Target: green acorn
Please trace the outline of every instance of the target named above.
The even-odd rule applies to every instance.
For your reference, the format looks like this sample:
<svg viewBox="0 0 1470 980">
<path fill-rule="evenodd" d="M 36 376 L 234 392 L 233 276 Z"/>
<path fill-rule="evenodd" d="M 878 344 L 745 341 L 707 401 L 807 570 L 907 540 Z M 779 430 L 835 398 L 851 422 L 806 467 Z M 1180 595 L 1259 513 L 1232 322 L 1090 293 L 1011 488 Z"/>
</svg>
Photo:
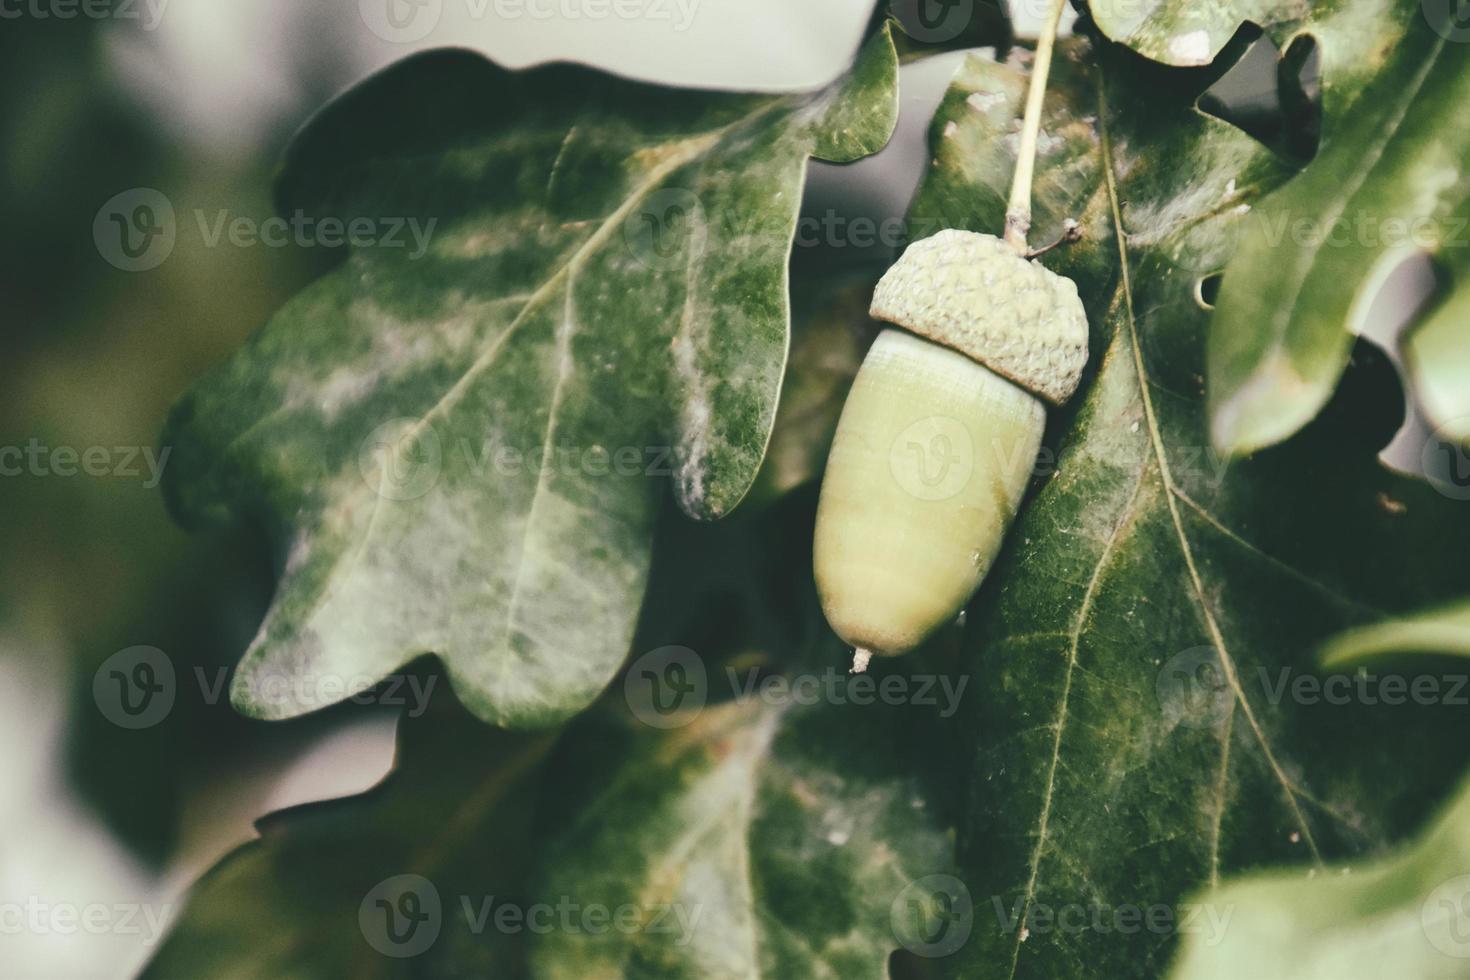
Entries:
<svg viewBox="0 0 1470 980">
<path fill-rule="evenodd" d="M 883 331 L 871 348 L 849 394 L 831 449 L 819 503 L 814 550 L 815 575 L 824 611 L 833 629 L 857 650 L 854 671 L 865 669 L 870 654 L 904 654 L 960 612 L 985 577 L 1014 518 L 1033 469 L 1045 423 L 1044 402 L 1060 406 L 1076 391 L 1087 359 L 1088 326 L 1074 282 L 1050 272 L 997 237 L 949 229 L 912 245 L 880 281 L 872 302 L 871 316 L 905 329 Z"/>
</svg>

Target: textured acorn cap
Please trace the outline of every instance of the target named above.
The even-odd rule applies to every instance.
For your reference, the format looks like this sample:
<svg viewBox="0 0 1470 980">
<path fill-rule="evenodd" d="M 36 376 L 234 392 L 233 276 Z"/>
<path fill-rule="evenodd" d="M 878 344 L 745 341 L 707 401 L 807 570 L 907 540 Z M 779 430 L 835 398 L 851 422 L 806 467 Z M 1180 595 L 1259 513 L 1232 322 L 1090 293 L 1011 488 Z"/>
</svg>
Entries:
<svg viewBox="0 0 1470 980">
<path fill-rule="evenodd" d="M 998 237 L 972 232 L 948 229 L 912 244 L 877 284 L 870 315 L 960 352 L 1051 403 L 1061 405 L 1075 392 L 1088 356 L 1088 325 L 1074 282 L 1023 257 Z"/>
</svg>

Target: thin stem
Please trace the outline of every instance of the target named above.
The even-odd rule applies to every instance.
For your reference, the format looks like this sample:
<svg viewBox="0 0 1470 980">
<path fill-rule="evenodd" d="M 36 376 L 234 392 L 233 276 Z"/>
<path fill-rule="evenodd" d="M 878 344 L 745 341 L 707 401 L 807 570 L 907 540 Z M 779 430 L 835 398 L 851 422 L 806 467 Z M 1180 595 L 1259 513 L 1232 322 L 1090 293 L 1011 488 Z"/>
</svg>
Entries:
<svg viewBox="0 0 1470 980">
<path fill-rule="evenodd" d="M 1031 223 L 1031 191 L 1043 103 L 1059 24 L 1067 0 L 1051 0 L 1051 6 L 1039 37 L 1029 86 L 1017 159 L 1006 213 L 1004 240 L 1023 256 L 1028 252 L 1027 238 Z"/>
</svg>

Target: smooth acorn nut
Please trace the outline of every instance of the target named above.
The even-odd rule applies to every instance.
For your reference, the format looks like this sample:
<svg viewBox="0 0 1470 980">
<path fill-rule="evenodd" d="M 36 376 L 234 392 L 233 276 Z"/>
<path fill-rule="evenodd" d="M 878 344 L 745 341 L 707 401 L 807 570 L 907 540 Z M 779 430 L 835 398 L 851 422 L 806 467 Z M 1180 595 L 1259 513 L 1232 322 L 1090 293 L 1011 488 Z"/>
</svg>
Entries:
<svg viewBox="0 0 1470 980">
<path fill-rule="evenodd" d="M 1087 322 L 1074 283 L 1024 258 L 1001 240 L 975 232 L 946 231 L 912 245 L 877 286 L 871 315 L 913 331 L 885 330 L 873 344 L 850 392 L 831 449 L 820 497 L 814 546 L 814 570 L 824 611 L 832 628 L 857 651 L 854 670 L 864 669 L 869 655 L 905 653 L 958 614 L 982 582 L 1017 511 L 1033 469 L 1045 422 L 1044 400 L 1059 405 L 1075 391 L 1087 358 Z"/>
</svg>

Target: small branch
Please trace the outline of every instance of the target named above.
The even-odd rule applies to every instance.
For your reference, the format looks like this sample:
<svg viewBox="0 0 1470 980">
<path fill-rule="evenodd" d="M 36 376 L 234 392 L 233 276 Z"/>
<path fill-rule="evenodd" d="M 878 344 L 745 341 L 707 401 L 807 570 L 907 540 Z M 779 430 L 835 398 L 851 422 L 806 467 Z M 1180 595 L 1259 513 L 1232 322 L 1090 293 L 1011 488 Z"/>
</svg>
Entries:
<svg viewBox="0 0 1470 980">
<path fill-rule="evenodd" d="M 1005 219 L 1004 240 L 1023 256 L 1028 252 L 1027 238 L 1031 223 L 1031 193 L 1042 109 L 1059 23 L 1067 0 L 1051 0 L 1051 6 L 1039 37 L 1025 107 L 1016 167 L 1013 178 Z"/>
<path fill-rule="evenodd" d="M 1082 232 L 1080 224 L 1074 219 L 1069 218 L 1064 221 L 1063 233 L 1057 239 L 1049 244 L 1025 253 L 1026 259 L 1033 259 L 1045 254 L 1062 245 L 1076 242 L 1082 238 Z"/>
</svg>

